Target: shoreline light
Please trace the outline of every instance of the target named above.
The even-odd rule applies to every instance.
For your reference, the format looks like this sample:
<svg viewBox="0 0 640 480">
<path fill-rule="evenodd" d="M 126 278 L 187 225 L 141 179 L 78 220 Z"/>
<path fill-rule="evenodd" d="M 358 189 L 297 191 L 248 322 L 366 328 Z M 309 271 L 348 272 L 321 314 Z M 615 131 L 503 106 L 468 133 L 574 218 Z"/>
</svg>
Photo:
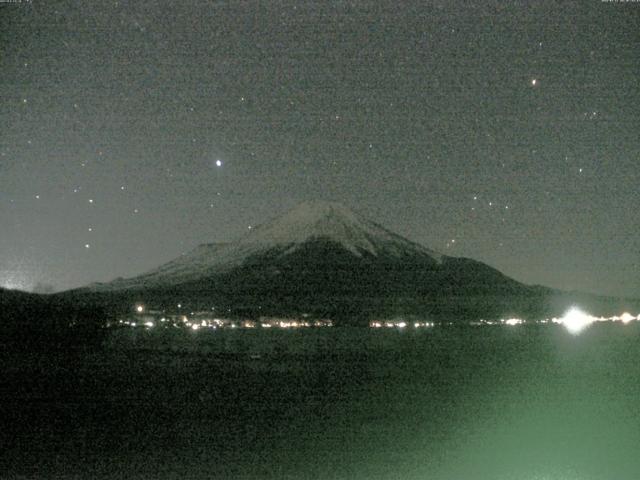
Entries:
<svg viewBox="0 0 640 480">
<path fill-rule="evenodd" d="M 560 321 L 571 334 L 577 335 L 586 328 L 593 322 L 593 318 L 576 307 L 572 307 L 560 320 Z"/>
<path fill-rule="evenodd" d="M 627 311 L 620 316 L 620 321 L 621 319 L 622 323 L 626 324 L 634 320 L 636 318 L 629 313 Z"/>
</svg>

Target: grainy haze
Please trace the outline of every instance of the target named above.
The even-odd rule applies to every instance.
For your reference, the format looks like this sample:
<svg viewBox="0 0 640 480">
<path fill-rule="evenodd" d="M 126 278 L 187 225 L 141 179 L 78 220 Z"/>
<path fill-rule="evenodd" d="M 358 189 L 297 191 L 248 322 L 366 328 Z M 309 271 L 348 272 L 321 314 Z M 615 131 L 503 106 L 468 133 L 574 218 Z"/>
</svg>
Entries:
<svg viewBox="0 0 640 480">
<path fill-rule="evenodd" d="M 318 199 L 342 202 L 405 236 L 448 254 L 480 259 L 521 281 L 571 289 L 636 296 L 640 290 L 639 184 L 640 118 L 640 3 L 580 2 L 401 2 L 28 2 L 0 4 L 0 286 L 28 289 L 67 288 L 143 272 L 204 242 L 226 241 L 304 201 Z"/>
</svg>

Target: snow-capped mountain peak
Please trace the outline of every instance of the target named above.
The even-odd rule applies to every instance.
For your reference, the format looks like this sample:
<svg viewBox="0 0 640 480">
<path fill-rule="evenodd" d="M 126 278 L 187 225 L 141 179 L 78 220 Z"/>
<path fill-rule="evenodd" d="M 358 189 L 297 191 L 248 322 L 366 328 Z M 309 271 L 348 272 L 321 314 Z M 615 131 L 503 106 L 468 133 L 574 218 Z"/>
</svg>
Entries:
<svg viewBox="0 0 640 480">
<path fill-rule="evenodd" d="M 157 284 L 176 284 L 196 279 L 211 274 L 220 273 L 242 265 L 248 258 L 272 251 L 277 251 L 284 255 L 294 252 L 308 242 L 317 241 L 328 241 L 344 249 L 356 257 L 361 257 L 366 254 L 371 256 L 404 257 L 415 255 L 431 258 L 434 262 L 441 263 L 442 255 L 416 243 L 410 241 L 369 220 L 338 203 L 330 202 L 306 202 L 279 217 L 253 229 L 237 241 L 226 244 L 209 244 L 201 245 L 190 252 L 141 276 L 95 286 L 94 289 L 118 289 Z"/>
<path fill-rule="evenodd" d="M 355 255 L 360 257 L 364 251 L 377 256 L 382 250 L 392 254 L 418 249 L 438 260 L 440 255 L 417 244 L 411 242 L 395 234 L 338 203 L 330 202 L 307 202 L 300 205 L 275 220 L 257 227 L 239 242 L 244 245 L 259 245 L 265 248 L 289 245 L 293 250 L 299 244 L 316 239 L 328 240 L 338 244 Z"/>
</svg>

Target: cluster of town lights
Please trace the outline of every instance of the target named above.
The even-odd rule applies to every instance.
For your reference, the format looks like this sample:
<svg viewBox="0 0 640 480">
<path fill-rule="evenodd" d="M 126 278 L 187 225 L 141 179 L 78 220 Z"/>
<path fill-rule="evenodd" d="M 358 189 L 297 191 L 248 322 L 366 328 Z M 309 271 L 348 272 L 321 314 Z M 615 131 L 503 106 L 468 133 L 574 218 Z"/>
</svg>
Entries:
<svg viewBox="0 0 640 480">
<path fill-rule="evenodd" d="M 333 327 L 333 322 L 328 319 L 312 319 L 305 313 L 302 319 L 293 318 L 263 317 L 256 319 L 247 319 L 243 320 L 226 318 L 213 318 L 211 311 L 193 312 L 189 315 L 183 314 L 171 315 L 161 311 L 147 309 L 144 304 L 139 303 L 133 306 L 133 314 L 118 321 L 121 326 L 154 328 L 155 326 L 184 328 L 196 331 L 203 329 L 232 329 L 279 328 L 283 329 L 315 327 Z"/>
<path fill-rule="evenodd" d="M 372 328 L 398 328 L 403 329 L 409 327 L 417 328 L 434 327 L 436 323 L 432 322 L 407 322 L 403 320 L 388 320 L 386 321 L 371 321 L 368 325 Z"/>
<path fill-rule="evenodd" d="M 578 334 L 593 323 L 598 322 L 620 322 L 624 324 L 628 324 L 632 321 L 640 321 L 640 315 L 634 316 L 627 312 L 626 312 L 619 316 L 605 317 L 595 317 L 588 314 L 573 306 L 561 319 L 552 319 L 553 322 L 563 324 L 571 334 Z"/>
<path fill-rule="evenodd" d="M 494 325 L 505 325 L 512 326 L 524 324 L 545 324 L 550 323 L 562 325 L 572 334 L 577 335 L 592 324 L 596 322 L 620 322 L 624 324 L 628 324 L 632 321 L 640 321 L 640 315 L 634 316 L 627 312 L 619 316 L 603 317 L 597 317 L 586 313 L 577 307 L 572 307 L 560 318 L 555 317 L 538 321 L 527 321 L 517 318 L 503 319 L 496 321 L 486 321 L 482 320 L 475 324 Z"/>
<path fill-rule="evenodd" d="M 240 328 L 244 329 L 265 328 L 279 328 L 283 329 L 317 327 L 333 327 L 333 321 L 325 319 L 311 319 L 305 314 L 302 319 L 263 317 L 257 320 L 235 320 L 220 318 L 211 318 L 210 312 L 192 312 L 191 316 L 183 315 L 165 315 L 161 312 L 151 310 L 147 311 L 144 305 L 138 303 L 134 308 L 135 314 L 133 318 L 119 320 L 119 324 L 133 327 L 142 326 L 149 328 L 153 328 L 159 323 L 180 328 L 188 328 L 194 331 L 202 329 L 209 329 Z M 496 320 L 482 320 L 469 322 L 470 325 L 496 325 L 515 326 L 525 324 L 558 324 L 563 326 L 572 334 L 577 335 L 592 324 L 596 322 L 619 322 L 627 324 L 633 321 L 640 321 L 640 314 L 636 316 L 626 312 L 619 316 L 605 317 L 596 317 L 584 312 L 577 307 L 571 307 L 562 317 L 533 321 L 516 318 L 511 318 Z M 390 320 L 374 320 L 369 322 L 369 327 L 373 328 L 402 329 L 412 328 L 416 329 L 436 327 L 436 323 L 432 321 L 410 321 L 400 318 Z M 452 321 L 442 325 L 454 325 Z"/>
<path fill-rule="evenodd" d="M 571 334 L 578 334 L 594 322 L 620 322 L 624 324 L 628 324 L 632 321 L 640 321 L 640 315 L 634 316 L 627 312 L 619 316 L 605 317 L 596 317 L 588 314 L 576 307 L 572 307 L 562 317 L 532 321 L 516 318 L 511 318 L 496 320 L 482 320 L 469 322 L 470 325 L 495 325 L 514 326 L 526 324 L 532 325 L 539 324 L 558 324 L 564 326 Z M 371 321 L 368 325 L 372 328 L 382 328 L 405 329 L 409 327 L 417 328 L 432 327 L 436 326 L 434 322 L 408 322 L 404 320 L 387 320 L 385 321 Z M 453 321 L 442 324 L 445 325 L 454 325 Z"/>
</svg>

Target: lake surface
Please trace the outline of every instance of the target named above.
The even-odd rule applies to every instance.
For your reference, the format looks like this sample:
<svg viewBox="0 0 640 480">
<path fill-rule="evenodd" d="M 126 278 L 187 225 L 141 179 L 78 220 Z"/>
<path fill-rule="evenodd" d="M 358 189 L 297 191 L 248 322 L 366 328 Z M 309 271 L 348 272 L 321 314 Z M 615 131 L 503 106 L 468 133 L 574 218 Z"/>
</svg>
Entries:
<svg viewBox="0 0 640 480">
<path fill-rule="evenodd" d="M 640 479 L 640 325 L 598 324 L 575 336 L 556 325 L 499 327 L 439 327 L 417 331 L 341 329 L 161 333 L 123 330 L 113 335 L 104 351 L 17 355 L 2 352 L 3 375 L 0 384 L 0 416 L 4 423 L 0 437 L 0 478 L 245 479 L 328 479 L 543 480 Z"/>
</svg>

